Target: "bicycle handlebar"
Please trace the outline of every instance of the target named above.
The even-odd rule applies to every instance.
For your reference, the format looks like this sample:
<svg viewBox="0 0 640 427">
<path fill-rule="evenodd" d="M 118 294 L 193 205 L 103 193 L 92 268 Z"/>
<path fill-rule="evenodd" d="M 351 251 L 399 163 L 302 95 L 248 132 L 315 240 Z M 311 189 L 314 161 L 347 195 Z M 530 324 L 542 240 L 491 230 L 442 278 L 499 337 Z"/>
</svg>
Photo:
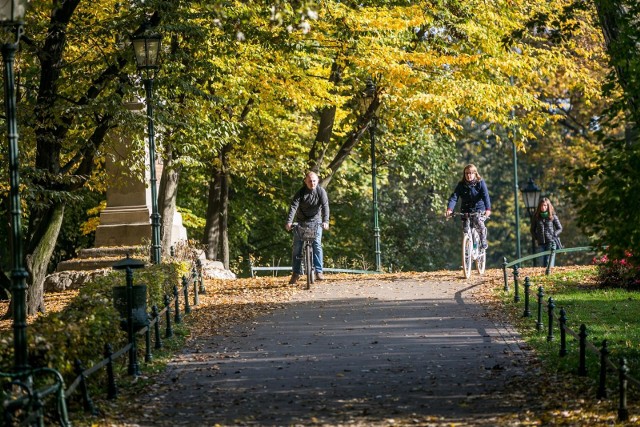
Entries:
<svg viewBox="0 0 640 427">
<path fill-rule="evenodd" d="M 452 212 L 451 214 L 446 216 L 447 219 L 456 216 L 458 216 L 466 218 L 477 216 L 481 216 L 482 217 L 487 216 L 482 212 L 463 213 L 459 212 Z"/>
</svg>

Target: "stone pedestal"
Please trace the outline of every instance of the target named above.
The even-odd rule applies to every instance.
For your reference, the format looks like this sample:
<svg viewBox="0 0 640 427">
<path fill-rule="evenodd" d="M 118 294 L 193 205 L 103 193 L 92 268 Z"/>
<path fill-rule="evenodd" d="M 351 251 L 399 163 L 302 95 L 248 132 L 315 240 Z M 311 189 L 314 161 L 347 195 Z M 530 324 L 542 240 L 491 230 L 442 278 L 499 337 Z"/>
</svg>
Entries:
<svg viewBox="0 0 640 427">
<path fill-rule="evenodd" d="M 131 173 L 133 161 L 130 155 L 133 151 L 130 135 L 120 130 L 115 130 L 110 136 L 111 149 L 107 155 L 105 167 L 108 178 L 107 199 L 107 207 L 100 213 L 100 224 L 96 230 L 94 248 L 80 250 L 78 258 L 58 263 L 57 271 L 78 270 L 92 270 L 110 267 L 128 254 L 140 253 L 142 246 L 151 244 L 151 194 L 149 184 L 148 151 L 145 156 L 147 166 L 137 176 Z M 186 230 L 182 224 L 181 216 L 177 213 L 172 230 L 172 244 L 180 240 L 186 240 Z M 144 113 L 144 103 L 132 103 L 124 106 L 129 110 Z M 158 185 L 162 170 L 161 165 L 155 165 L 158 172 Z M 148 261 L 149 254 L 141 257 Z"/>
</svg>

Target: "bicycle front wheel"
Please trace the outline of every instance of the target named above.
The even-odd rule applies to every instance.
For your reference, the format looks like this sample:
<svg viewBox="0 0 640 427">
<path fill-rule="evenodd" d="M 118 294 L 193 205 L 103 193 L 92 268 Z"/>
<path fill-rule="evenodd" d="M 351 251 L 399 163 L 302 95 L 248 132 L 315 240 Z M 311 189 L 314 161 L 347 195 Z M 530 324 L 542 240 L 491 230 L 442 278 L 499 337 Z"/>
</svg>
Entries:
<svg viewBox="0 0 640 427">
<path fill-rule="evenodd" d="M 476 260 L 476 264 L 477 270 L 480 275 L 483 275 L 485 271 L 486 261 L 486 252 L 484 249 L 480 249 L 480 251 Z"/>
<path fill-rule="evenodd" d="M 471 274 L 473 259 L 473 244 L 472 239 L 470 235 L 465 233 L 463 236 L 462 251 L 463 269 L 465 278 L 469 278 Z"/>
<path fill-rule="evenodd" d="M 314 278 L 313 259 L 313 249 L 312 244 L 309 243 L 305 245 L 305 261 L 306 283 L 306 289 L 310 289 L 310 285 L 314 282 L 315 276 Z"/>
</svg>

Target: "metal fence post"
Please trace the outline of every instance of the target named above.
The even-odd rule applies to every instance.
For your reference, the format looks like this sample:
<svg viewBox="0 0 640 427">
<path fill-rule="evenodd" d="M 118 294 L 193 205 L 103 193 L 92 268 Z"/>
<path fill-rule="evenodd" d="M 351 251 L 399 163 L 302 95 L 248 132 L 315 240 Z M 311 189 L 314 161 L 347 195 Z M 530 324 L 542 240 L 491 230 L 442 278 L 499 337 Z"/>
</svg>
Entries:
<svg viewBox="0 0 640 427">
<path fill-rule="evenodd" d="M 523 317 L 529 317 L 531 316 L 530 307 L 530 285 L 531 287 L 530 279 L 527 275 L 525 278 L 524 285 L 524 298 L 525 304 L 524 310 Z"/>
<path fill-rule="evenodd" d="M 166 329 L 165 338 L 169 338 L 173 336 L 173 331 L 171 321 L 171 313 L 170 306 L 171 302 L 168 295 L 165 294 L 164 298 L 164 302 L 166 311 L 165 313 L 166 317 Z"/>
<path fill-rule="evenodd" d="M 86 381 L 86 377 L 84 373 L 84 368 L 80 360 L 76 359 L 74 364 L 75 366 L 75 372 L 80 378 L 80 383 L 79 385 L 83 399 L 83 407 L 85 411 L 93 415 L 97 415 L 98 413 L 91 398 L 90 398 Z"/>
<path fill-rule="evenodd" d="M 543 288 L 542 286 L 539 286 L 537 295 L 538 299 L 537 306 L 537 317 L 536 328 L 539 333 L 542 329 L 543 325 L 542 318 L 542 309 L 544 293 Z"/>
<path fill-rule="evenodd" d="M 578 376 L 587 376 L 586 361 L 586 341 L 587 333 L 585 324 L 581 324 L 580 328 L 579 337 L 580 338 L 579 343 L 579 361 Z"/>
<path fill-rule="evenodd" d="M 191 308 L 189 302 L 188 293 L 189 289 L 189 285 L 187 277 L 183 275 L 182 280 L 182 285 L 184 296 L 184 302 L 185 308 L 184 310 L 185 314 L 189 314 L 191 312 Z"/>
<path fill-rule="evenodd" d="M 151 327 L 147 325 L 145 335 L 145 363 L 149 363 L 152 359 L 151 346 Z"/>
<path fill-rule="evenodd" d="M 182 321 L 180 312 L 179 301 L 179 294 L 177 285 L 174 285 L 173 290 L 174 297 L 175 301 L 175 318 L 174 320 L 176 324 L 178 324 Z"/>
<path fill-rule="evenodd" d="M 560 343 L 561 343 L 560 348 L 559 357 L 563 357 L 567 355 L 566 336 L 566 324 L 567 320 L 565 308 L 560 308 L 560 315 L 559 322 L 561 338 Z"/>
<path fill-rule="evenodd" d="M 549 297 L 548 302 L 548 330 L 547 341 L 550 342 L 554 340 L 553 331 L 553 318 L 555 306 L 555 303 L 552 297 Z"/>
<path fill-rule="evenodd" d="M 155 320 L 156 320 L 154 326 L 155 344 L 155 348 L 157 349 L 161 349 L 162 347 L 162 343 L 160 335 L 160 321 L 158 309 L 157 305 L 153 305 L 152 308 L 152 315 Z"/>
<path fill-rule="evenodd" d="M 629 413 L 627 407 L 627 376 L 629 369 L 625 358 L 621 356 L 620 360 L 619 375 L 619 402 L 618 417 L 618 421 L 627 421 L 629 418 Z"/>
<path fill-rule="evenodd" d="M 117 392 L 118 394 L 113 367 L 113 363 L 112 354 L 113 356 L 112 346 L 109 344 L 105 344 L 104 356 L 108 361 L 106 366 L 107 374 L 107 398 L 110 400 L 117 398 Z"/>
<path fill-rule="evenodd" d="M 193 291 L 193 305 L 196 306 L 199 304 L 199 297 L 198 293 L 199 289 L 198 282 L 198 277 L 195 265 L 192 270 Z"/>
<path fill-rule="evenodd" d="M 198 258 L 196 262 L 198 272 L 199 286 L 199 293 L 202 294 L 206 294 L 206 289 L 204 285 L 203 274 L 203 264 L 200 258 Z"/>
<path fill-rule="evenodd" d="M 505 257 L 503 257 L 503 269 L 504 287 L 504 291 L 507 292 L 509 291 L 508 281 L 507 266 L 507 258 Z"/>
</svg>

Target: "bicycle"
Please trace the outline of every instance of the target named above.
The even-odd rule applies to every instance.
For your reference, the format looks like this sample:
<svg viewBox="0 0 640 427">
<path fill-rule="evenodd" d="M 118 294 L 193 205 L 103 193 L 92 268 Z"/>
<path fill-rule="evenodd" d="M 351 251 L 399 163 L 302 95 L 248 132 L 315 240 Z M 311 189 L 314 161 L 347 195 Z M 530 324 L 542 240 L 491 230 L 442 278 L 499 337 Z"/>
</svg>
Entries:
<svg viewBox="0 0 640 427">
<path fill-rule="evenodd" d="M 480 275 L 484 275 L 486 264 L 486 252 L 481 246 L 480 238 L 478 232 L 475 227 L 471 227 L 471 218 L 475 216 L 479 216 L 484 214 L 477 213 L 452 213 L 451 216 L 460 216 L 464 222 L 463 230 L 462 251 L 463 271 L 467 280 L 470 277 L 473 263 L 475 261 L 477 270 Z"/>
<path fill-rule="evenodd" d="M 313 244 L 316 238 L 319 224 L 315 222 L 302 224 L 296 223 L 292 223 L 292 228 L 302 242 L 303 243 L 302 250 L 302 257 L 303 267 L 306 277 L 306 290 L 310 289 L 310 285 L 315 282 L 315 268 L 313 260 Z"/>
</svg>

